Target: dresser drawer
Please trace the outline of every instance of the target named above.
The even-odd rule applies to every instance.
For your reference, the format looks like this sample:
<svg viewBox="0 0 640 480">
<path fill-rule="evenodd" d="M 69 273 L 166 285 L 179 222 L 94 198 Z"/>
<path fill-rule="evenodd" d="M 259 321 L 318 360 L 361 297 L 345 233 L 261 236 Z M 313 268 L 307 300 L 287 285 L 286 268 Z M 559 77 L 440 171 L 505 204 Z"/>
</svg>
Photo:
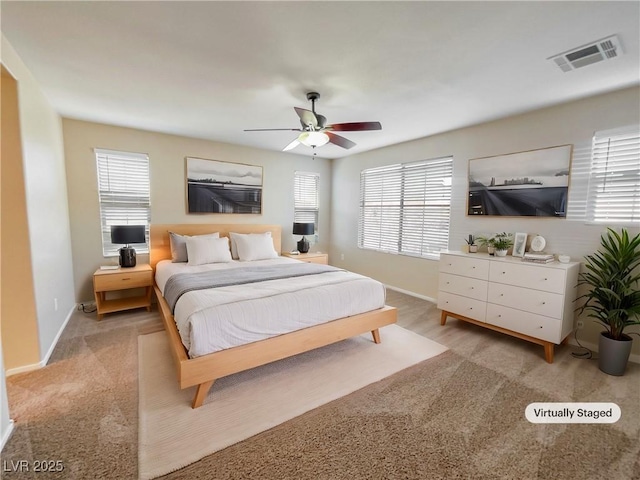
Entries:
<svg viewBox="0 0 640 480">
<path fill-rule="evenodd" d="M 489 281 L 494 282 L 550 292 L 555 293 L 563 294 L 565 289 L 565 270 L 520 263 L 513 263 L 496 261 L 491 263 L 489 274 Z"/>
<path fill-rule="evenodd" d="M 487 305 L 486 318 L 486 323 L 492 324 L 500 327 L 536 338 L 559 344 L 562 339 L 562 322 L 558 320 L 551 318 L 526 312 L 508 307 L 490 303 Z"/>
<path fill-rule="evenodd" d="M 481 259 L 447 254 L 441 254 L 439 265 L 440 267 L 440 272 L 463 276 L 484 280 L 489 279 L 489 261 Z"/>
<path fill-rule="evenodd" d="M 485 320 L 486 306 L 486 302 L 470 298 L 441 291 L 438 297 L 438 309 L 450 312 L 484 322 Z"/>
<path fill-rule="evenodd" d="M 564 297 L 561 295 L 544 291 L 529 289 L 515 286 L 496 283 L 490 283 L 488 290 L 488 302 L 510 307 L 532 313 L 554 318 L 559 320 L 562 319 L 564 304 Z"/>
<path fill-rule="evenodd" d="M 486 280 L 482 280 L 445 273 L 439 273 L 439 290 L 446 292 L 460 295 L 484 301 L 487 299 L 488 282 Z"/>
<path fill-rule="evenodd" d="M 153 285 L 153 275 L 152 271 L 145 271 L 141 272 L 120 272 L 115 274 L 101 275 L 94 275 L 94 291 L 108 291 L 151 286 Z"/>
</svg>

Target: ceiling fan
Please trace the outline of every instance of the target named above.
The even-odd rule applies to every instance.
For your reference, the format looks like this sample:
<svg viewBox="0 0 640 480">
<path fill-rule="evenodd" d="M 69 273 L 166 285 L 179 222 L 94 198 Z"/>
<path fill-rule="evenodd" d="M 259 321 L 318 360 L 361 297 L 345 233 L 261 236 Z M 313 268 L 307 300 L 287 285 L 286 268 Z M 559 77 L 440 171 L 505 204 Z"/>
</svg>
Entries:
<svg viewBox="0 0 640 480">
<path fill-rule="evenodd" d="M 380 130 L 382 129 L 380 122 L 362 122 L 342 123 L 327 125 L 325 116 L 315 113 L 315 102 L 320 98 L 320 94 L 316 92 L 310 92 L 305 96 L 310 100 L 312 105 L 311 110 L 295 107 L 293 107 L 300 119 L 301 128 L 252 129 L 248 129 L 243 131 L 298 131 L 302 133 L 282 150 L 287 151 L 292 149 L 301 144 L 315 148 L 331 143 L 346 149 L 350 149 L 357 144 L 350 140 L 332 132 L 335 131 L 357 131 Z"/>
</svg>

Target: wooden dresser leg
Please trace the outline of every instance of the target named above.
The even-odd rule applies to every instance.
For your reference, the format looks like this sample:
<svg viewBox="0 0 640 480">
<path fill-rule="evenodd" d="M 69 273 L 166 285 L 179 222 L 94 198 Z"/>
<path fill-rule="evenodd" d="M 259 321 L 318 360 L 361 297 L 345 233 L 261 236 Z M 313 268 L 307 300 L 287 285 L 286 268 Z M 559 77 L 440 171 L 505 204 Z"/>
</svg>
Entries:
<svg viewBox="0 0 640 480">
<path fill-rule="evenodd" d="M 445 325 L 446 323 L 447 316 L 447 312 L 446 311 L 442 311 L 441 313 L 441 317 L 440 321 L 441 325 Z"/>
<path fill-rule="evenodd" d="M 552 343 L 545 343 L 544 347 L 545 355 L 545 359 L 549 364 L 553 363 L 554 357 L 554 344 Z"/>
<path fill-rule="evenodd" d="M 380 330 L 376 329 L 371 331 L 373 338 L 374 343 L 378 344 L 382 342 L 381 341 L 379 331 Z"/>
<path fill-rule="evenodd" d="M 208 392 L 213 384 L 215 380 L 212 380 L 198 385 L 197 390 L 192 403 L 192 408 L 194 409 L 198 408 L 202 406 L 203 402 L 206 397 Z"/>
</svg>

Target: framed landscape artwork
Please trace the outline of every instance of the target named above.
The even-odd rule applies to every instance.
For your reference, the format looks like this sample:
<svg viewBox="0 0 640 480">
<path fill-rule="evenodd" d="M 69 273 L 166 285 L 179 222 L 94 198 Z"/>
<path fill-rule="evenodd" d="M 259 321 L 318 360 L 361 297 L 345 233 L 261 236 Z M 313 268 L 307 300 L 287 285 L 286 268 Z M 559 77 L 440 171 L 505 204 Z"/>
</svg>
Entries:
<svg viewBox="0 0 640 480">
<path fill-rule="evenodd" d="M 542 149 L 469 160 L 468 189 L 468 205 L 467 214 L 475 216 L 503 216 L 566 217 L 572 144 Z"/>
<path fill-rule="evenodd" d="M 257 166 L 186 157 L 186 169 L 187 209 L 189 213 L 261 214 L 262 186 L 263 178 L 262 167 Z"/>
</svg>

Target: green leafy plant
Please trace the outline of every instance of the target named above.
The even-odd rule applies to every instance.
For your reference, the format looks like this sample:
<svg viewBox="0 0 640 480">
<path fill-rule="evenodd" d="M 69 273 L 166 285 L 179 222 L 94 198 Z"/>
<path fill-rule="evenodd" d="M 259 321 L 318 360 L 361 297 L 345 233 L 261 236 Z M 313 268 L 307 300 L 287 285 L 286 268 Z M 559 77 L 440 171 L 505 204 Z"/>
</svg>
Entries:
<svg viewBox="0 0 640 480">
<path fill-rule="evenodd" d="M 492 246 L 497 250 L 508 250 L 513 244 L 513 240 L 512 235 L 505 232 L 494 234 L 490 241 Z"/>
<path fill-rule="evenodd" d="M 624 333 L 625 328 L 640 324 L 640 233 L 631 239 L 625 228 L 619 233 L 609 227 L 607 234 L 601 236 L 601 248 L 594 254 L 585 256 L 585 271 L 580 273 L 578 285 L 586 285 L 590 287 L 590 291 L 578 298 L 585 301 L 578 310 L 580 314 L 588 310 L 588 316 L 593 318 L 607 329 L 607 337 L 616 340 L 630 340 L 629 336 Z"/>
<path fill-rule="evenodd" d="M 492 240 L 493 242 L 493 237 L 482 235 L 475 237 L 475 242 L 480 246 L 485 246 L 489 247 L 489 246 L 493 247 Z"/>
</svg>

